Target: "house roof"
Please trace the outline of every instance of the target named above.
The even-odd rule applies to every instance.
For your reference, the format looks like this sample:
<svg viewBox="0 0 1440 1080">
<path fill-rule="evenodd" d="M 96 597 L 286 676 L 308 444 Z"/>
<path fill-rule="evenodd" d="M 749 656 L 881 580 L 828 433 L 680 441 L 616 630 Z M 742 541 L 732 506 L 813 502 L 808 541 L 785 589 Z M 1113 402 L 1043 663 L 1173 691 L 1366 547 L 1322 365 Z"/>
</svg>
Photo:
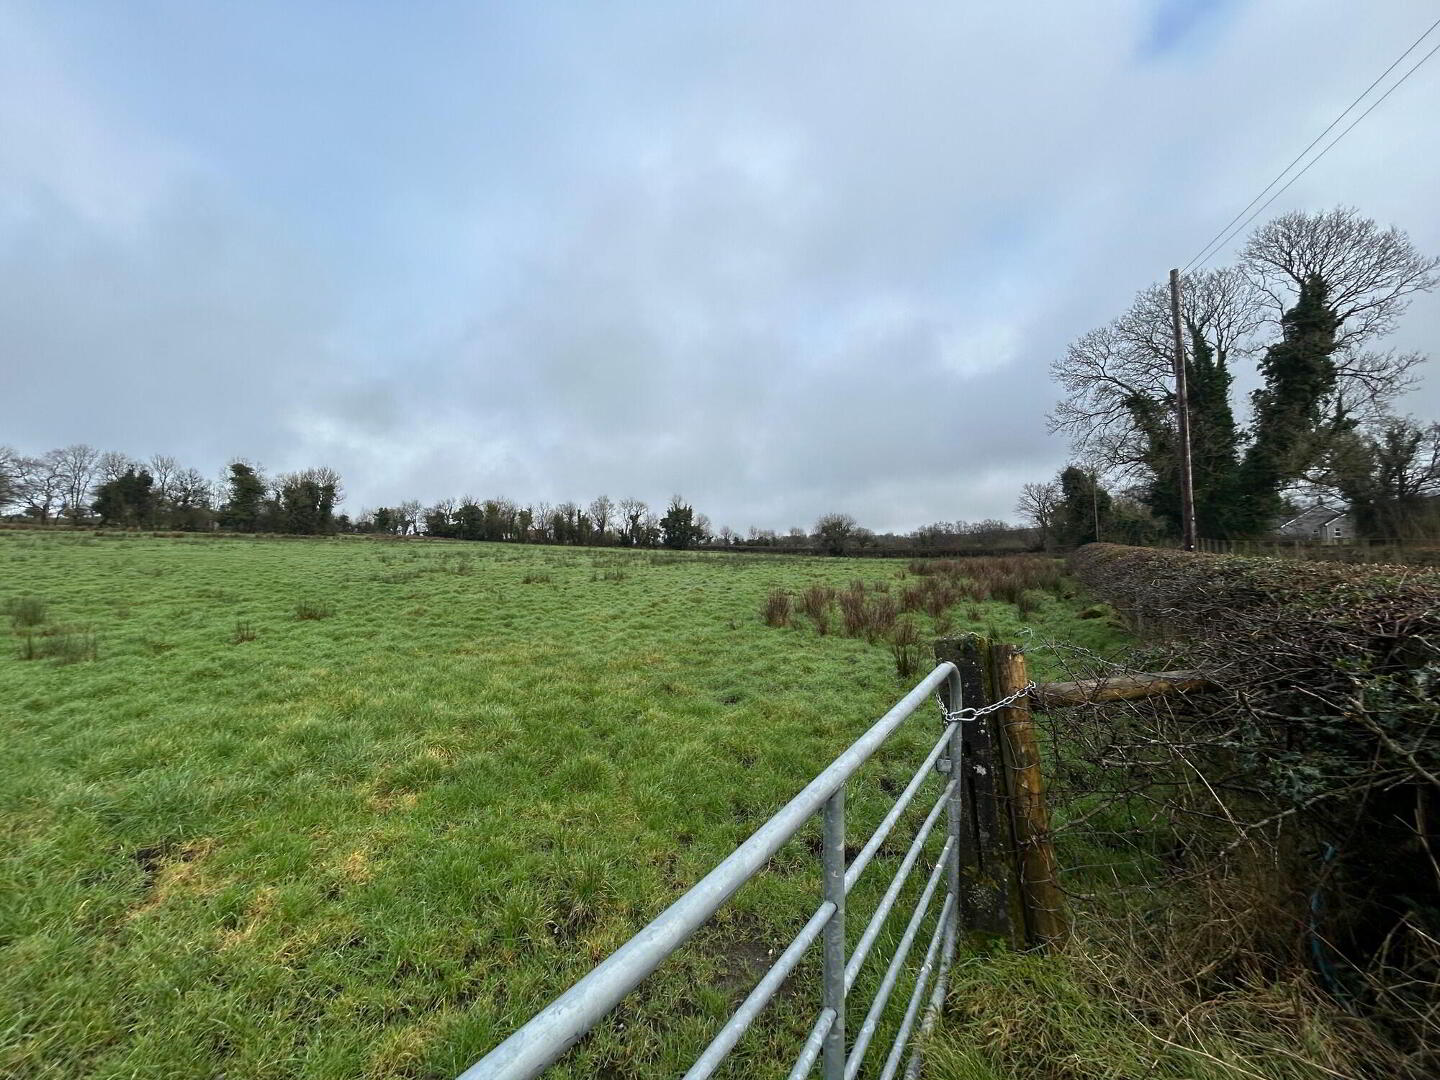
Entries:
<svg viewBox="0 0 1440 1080">
<path fill-rule="evenodd" d="M 1315 504 L 1291 518 L 1280 523 L 1278 529 L 1284 529 L 1296 524 L 1304 522 L 1320 526 L 1328 525 L 1337 520 L 1348 516 L 1348 509 L 1331 507 L 1324 504 Z"/>
</svg>

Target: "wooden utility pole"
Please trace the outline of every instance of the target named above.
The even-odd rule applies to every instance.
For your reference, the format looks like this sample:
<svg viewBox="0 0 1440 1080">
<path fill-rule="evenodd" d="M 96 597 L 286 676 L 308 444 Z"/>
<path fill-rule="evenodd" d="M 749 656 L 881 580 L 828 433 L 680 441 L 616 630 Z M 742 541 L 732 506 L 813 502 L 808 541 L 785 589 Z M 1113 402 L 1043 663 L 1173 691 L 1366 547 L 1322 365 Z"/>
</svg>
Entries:
<svg viewBox="0 0 1440 1080">
<path fill-rule="evenodd" d="M 1190 429 L 1184 343 L 1181 322 L 1179 269 L 1172 269 L 1169 276 L 1174 346 L 1174 369 L 1176 388 L 1177 429 L 1179 448 L 1179 463 L 1183 537 L 1183 550 L 1195 551 L 1197 537 L 1195 521 Z"/>
<path fill-rule="evenodd" d="M 1098 513 L 1098 494 L 1099 488 L 1098 469 L 1092 467 L 1091 477 L 1092 485 L 1092 514 L 1095 540 L 1098 544 L 1101 540 L 1100 520 Z"/>
</svg>

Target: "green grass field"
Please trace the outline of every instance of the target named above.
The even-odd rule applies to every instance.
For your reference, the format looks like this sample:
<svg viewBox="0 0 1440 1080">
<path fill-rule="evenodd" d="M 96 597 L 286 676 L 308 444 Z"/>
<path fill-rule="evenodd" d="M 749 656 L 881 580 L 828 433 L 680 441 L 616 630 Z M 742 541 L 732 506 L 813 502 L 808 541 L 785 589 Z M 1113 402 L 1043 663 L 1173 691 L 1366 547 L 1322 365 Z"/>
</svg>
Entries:
<svg viewBox="0 0 1440 1080">
<path fill-rule="evenodd" d="M 458 1072 L 612 950 L 721 859 L 906 690 L 887 643 L 818 632 L 804 616 L 779 629 L 759 617 L 769 590 L 861 580 L 901 589 L 904 563 L 347 539 L 315 541 L 0 531 L 0 596 L 10 637 L 0 664 L 5 769 L 0 774 L 0 1076 L 108 1078 L 446 1077 Z M 819 875 L 812 827 L 554 1072 L 558 1077 L 678 1075 L 818 901 Z M 1106 619 L 1079 619 L 1075 600 L 1030 597 L 1026 622 L 1010 602 L 959 603 L 947 618 L 1015 641 L 1025 629 L 1105 650 L 1117 642 Z M 814 962 L 802 969 L 734 1057 L 729 1076 L 783 1076 L 816 1004 Z M 936 728 L 930 713 L 908 726 L 850 790 L 851 841 L 866 837 Z M 874 902 L 907 839 L 904 825 L 867 874 L 854 903 Z M 864 977 L 877 980 L 880 951 Z"/>
</svg>

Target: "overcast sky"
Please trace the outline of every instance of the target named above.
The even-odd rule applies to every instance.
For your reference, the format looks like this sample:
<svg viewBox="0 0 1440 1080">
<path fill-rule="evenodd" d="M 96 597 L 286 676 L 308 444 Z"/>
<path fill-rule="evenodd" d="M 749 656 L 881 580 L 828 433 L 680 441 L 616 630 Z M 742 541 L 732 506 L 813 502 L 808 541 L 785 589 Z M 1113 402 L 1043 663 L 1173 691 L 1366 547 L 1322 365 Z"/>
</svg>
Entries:
<svg viewBox="0 0 1440 1080">
<path fill-rule="evenodd" d="M 1064 441 L 1047 435 L 1048 365 L 1070 339 L 1121 311 L 1135 291 L 1187 259 L 1439 14 L 1431 0 L 992 3 L 380 3 L 0 2 L 0 440 L 31 453 L 78 440 L 140 456 L 167 451 L 211 474 L 239 454 L 277 471 L 328 463 L 346 477 L 347 509 L 467 493 L 546 501 L 683 493 L 719 525 L 784 529 L 840 509 L 878 530 L 1010 514 L 1021 482 L 1047 478 L 1066 460 Z M 1270 209 L 1354 206 L 1440 253 L 1440 57 L 1420 71 Z M 1394 344 L 1434 348 L 1440 297 L 1418 299 Z M 1440 416 L 1440 378 L 1406 402 L 1417 415 Z"/>
</svg>

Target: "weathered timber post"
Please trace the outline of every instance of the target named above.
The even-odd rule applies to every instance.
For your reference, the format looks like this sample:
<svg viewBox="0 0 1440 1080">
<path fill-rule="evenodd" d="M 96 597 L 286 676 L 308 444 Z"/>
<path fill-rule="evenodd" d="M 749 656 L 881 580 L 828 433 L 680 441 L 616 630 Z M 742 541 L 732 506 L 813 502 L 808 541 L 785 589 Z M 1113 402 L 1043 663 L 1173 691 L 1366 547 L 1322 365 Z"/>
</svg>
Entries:
<svg viewBox="0 0 1440 1080">
<path fill-rule="evenodd" d="M 1010 826 L 997 782 L 1001 762 L 993 737 L 993 727 L 985 718 L 961 722 L 960 805 L 963 819 L 958 823 L 958 841 L 960 929 L 976 936 L 1004 936 L 1014 941 L 1021 937 L 1021 926 L 1012 907 L 1011 866 L 1013 851 Z M 948 687 L 941 692 L 946 709 L 981 708 L 992 700 L 990 689 L 989 641 L 979 635 L 969 634 L 957 639 L 939 639 L 935 644 L 936 659 L 954 663 L 960 672 L 960 701 L 951 701 Z"/>
<path fill-rule="evenodd" d="M 1068 930 L 1046 805 L 1038 742 L 1028 699 L 1023 695 L 1012 704 L 994 713 L 994 739 L 999 745 L 1005 796 L 1015 840 L 1015 861 L 1028 943 L 1056 947 L 1064 944 Z M 996 644 L 990 650 L 994 697 L 999 700 L 1029 685 L 1024 651 L 1010 644 Z"/>
</svg>

